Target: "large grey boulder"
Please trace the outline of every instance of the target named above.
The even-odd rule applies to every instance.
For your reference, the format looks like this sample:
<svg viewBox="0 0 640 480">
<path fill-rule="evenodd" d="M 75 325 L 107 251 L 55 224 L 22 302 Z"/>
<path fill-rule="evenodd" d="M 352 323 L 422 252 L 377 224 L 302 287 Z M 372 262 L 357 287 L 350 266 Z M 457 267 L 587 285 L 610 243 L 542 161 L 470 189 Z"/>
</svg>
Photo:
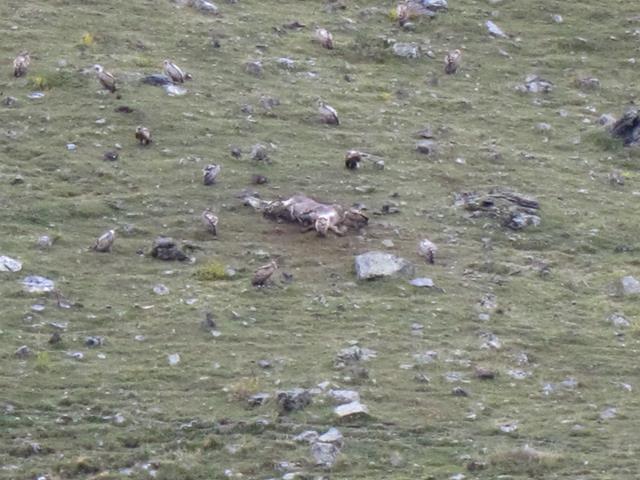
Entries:
<svg viewBox="0 0 640 480">
<path fill-rule="evenodd" d="M 623 295 L 635 295 L 640 294 L 640 283 L 637 279 L 632 276 L 626 276 L 621 279 L 620 284 L 620 290 Z"/>
<path fill-rule="evenodd" d="M 360 280 L 373 279 L 381 277 L 388 277 L 405 275 L 409 276 L 414 274 L 415 268 L 412 263 L 398 256 L 389 253 L 378 251 L 372 251 L 355 256 L 355 267 L 357 278 Z"/>
</svg>

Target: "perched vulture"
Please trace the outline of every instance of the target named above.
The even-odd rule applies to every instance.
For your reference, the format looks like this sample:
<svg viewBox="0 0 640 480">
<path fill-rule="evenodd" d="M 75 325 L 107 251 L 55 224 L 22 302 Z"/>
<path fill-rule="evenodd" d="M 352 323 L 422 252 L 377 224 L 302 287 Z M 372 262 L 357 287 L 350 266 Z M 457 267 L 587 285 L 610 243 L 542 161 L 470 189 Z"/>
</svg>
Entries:
<svg viewBox="0 0 640 480">
<path fill-rule="evenodd" d="M 363 153 L 359 151 L 355 150 L 351 150 L 346 153 L 345 159 L 345 166 L 347 169 L 354 170 L 360 168 L 360 163 L 363 157 Z"/>
<path fill-rule="evenodd" d="M 268 279 L 272 276 L 274 272 L 278 269 L 278 265 L 275 261 L 271 261 L 271 262 L 258 268 L 254 273 L 251 283 L 254 286 L 263 286 Z"/>
<path fill-rule="evenodd" d="M 171 79 L 175 83 L 184 83 L 184 81 L 189 79 L 192 77 L 188 74 L 185 74 L 182 69 L 181 69 L 174 63 L 167 59 L 163 63 L 164 71 L 165 75 Z"/>
<path fill-rule="evenodd" d="M 116 93 L 116 81 L 114 76 L 110 73 L 104 70 L 104 68 L 100 65 L 93 65 L 96 72 L 98 79 L 103 87 L 104 88 L 112 93 Z"/>
<path fill-rule="evenodd" d="M 444 70 L 446 74 L 455 74 L 460 65 L 461 59 L 461 51 L 457 49 L 452 52 L 448 52 L 445 57 L 444 62 L 445 63 Z"/>
<path fill-rule="evenodd" d="M 14 77 L 20 77 L 25 75 L 30 64 L 30 57 L 29 52 L 23 51 L 15 58 L 13 63 L 14 71 Z"/>
<path fill-rule="evenodd" d="M 323 28 L 317 28 L 314 33 L 314 39 L 319 43 L 326 49 L 334 49 L 332 34 L 327 30 Z"/>
<path fill-rule="evenodd" d="M 104 233 L 97 239 L 92 248 L 94 250 L 98 252 L 111 252 L 112 248 L 115 238 L 115 231 L 112 229 Z"/>
<path fill-rule="evenodd" d="M 208 186 L 214 184 L 221 170 L 221 166 L 216 164 L 208 164 L 203 170 L 203 183 Z"/>
<path fill-rule="evenodd" d="M 419 255 L 424 256 L 428 263 L 434 264 L 435 260 L 435 255 L 437 251 L 437 247 L 434 243 L 427 239 L 424 239 L 419 242 L 418 251 Z"/>
<path fill-rule="evenodd" d="M 146 127 L 141 126 L 137 126 L 135 134 L 135 138 L 143 145 L 149 145 L 152 141 L 150 130 Z"/>
<path fill-rule="evenodd" d="M 217 236 L 218 217 L 208 208 L 202 213 L 201 218 L 204 226 L 212 235 Z"/>
<path fill-rule="evenodd" d="M 338 125 L 340 124 L 338 115 L 336 110 L 332 107 L 321 101 L 319 101 L 319 110 L 320 118 L 322 122 L 330 125 Z"/>
</svg>

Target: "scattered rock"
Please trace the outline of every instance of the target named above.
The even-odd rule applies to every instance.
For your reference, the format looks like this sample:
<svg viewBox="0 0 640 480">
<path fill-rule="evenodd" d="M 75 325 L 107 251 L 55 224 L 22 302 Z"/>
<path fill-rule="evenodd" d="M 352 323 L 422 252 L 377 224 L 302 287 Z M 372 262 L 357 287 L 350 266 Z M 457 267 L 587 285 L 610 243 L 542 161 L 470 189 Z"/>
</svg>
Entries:
<svg viewBox="0 0 640 480">
<path fill-rule="evenodd" d="M 477 378 L 485 380 L 490 379 L 494 379 L 496 376 L 496 372 L 490 369 L 483 367 L 476 367 L 475 370 L 475 375 Z"/>
<path fill-rule="evenodd" d="M 119 157 L 119 153 L 115 150 L 108 150 L 110 151 L 106 151 L 103 155 L 103 160 L 108 161 L 117 161 Z"/>
<path fill-rule="evenodd" d="M 22 268 L 22 263 L 19 261 L 14 259 L 7 256 L 0 256 L 0 272 L 19 272 Z"/>
<path fill-rule="evenodd" d="M 539 75 L 532 74 L 525 77 L 525 83 L 517 86 L 516 90 L 526 93 L 550 93 L 553 89 L 553 83 L 538 76 Z"/>
<path fill-rule="evenodd" d="M 609 420 L 615 418 L 617 415 L 617 409 L 614 407 L 607 407 L 600 412 L 599 417 L 602 420 Z"/>
<path fill-rule="evenodd" d="M 351 390 L 330 390 L 327 395 L 332 398 L 337 404 L 343 404 L 361 400 L 358 392 Z"/>
<path fill-rule="evenodd" d="M 621 279 L 620 284 L 620 288 L 622 295 L 635 295 L 640 294 L 640 282 L 632 276 L 626 276 Z"/>
<path fill-rule="evenodd" d="M 55 285 L 53 281 L 44 277 L 35 275 L 31 275 L 24 278 L 22 282 L 25 290 L 30 293 L 44 293 L 53 291 Z"/>
<path fill-rule="evenodd" d="M 308 430 L 299 434 L 294 437 L 293 438 L 294 441 L 302 443 L 312 443 L 316 442 L 319 436 L 318 432 L 312 430 Z"/>
<path fill-rule="evenodd" d="M 530 226 L 536 227 L 540 225 L 542 219 L 537 215 L 531 214 L 520 211 L 511 212 L 504 222 L 504 226 L 513 230 L 520 230 Z"/>
<path fill-rule="evenodd" d="M 263 75 L 263 66 L 261 61 L 257 60 L 253 61 L 248 61 L 245 65 L 245 71 L 251 75 L 256 76 L 258 77 Z"/>
<path fill-rule="evenodd" d="M 497 38 L 508 38 L 508 35 L 499 27 L 492 21 L 488 19 L 485 23 L 486 28 L 489 32 L 489 34 Z"/>
<path fill-rule="evenodd" d="M 367 348 L 361 347 L 355 345 L 344 349 L 337 353 L 334 363 L 336 368 L 342 368 L 348 365 L 362 361 L 366 361 L 377 356 L 376 352 Z"/>
<path fill-rule="evenodd" d="M 31 349 L 27 346 L 26 345 L 22 345 L 14 352 L 14 356 L 20 359 L 24 359 L 29 357 L 33 355 L 33 353 Z"/>
<path fill-rule="evenodd" d="M 416 43 L 402 43 L 398 42 L 393 45 L 392 49 L 394 54 L 397 56 L 405 58 L 416 59 L 420 57 L 421 53 L 420 46 Z"/>
<path fill-rule="evenodd" d="M 288 391 L 281 391 L 277 393 L 277 401 L 281 412 L 286 413 L 304 409 L 307 406 L 313 401 L 309 391 L 301 388 L 296 388 Z"/>
<path fill-rule="evenodd" d="M 341 446 L 343 445 L 343 436 L 341 432 L 336 428 L 332 427 L 326 432 L 318 437 L 318 442 L 331 443 Z"/>
<path fill-rule="evenodd" d="M 98 336 L 86 336 L 84 344 L 88 347 L 93 348 L 101 346 L 104 344 L 104 337 Z"/>
<path fill-rule="evenodd" d="M 167 287 L 163 284 L 158 284 L 153 287 L 153 292 L 158 295 L 165 295 L 169 294 L 169 288 Z"/>
<path fill-rule="evenodd" d="M 617 313 L 613 313 L 615 314 L 610 315 L 607 320 L 613 324 L 615 328 L 625 328 L 630 326 L 630 322 L 621 314 Z"/>
<path fill-rule="evenodd" d="M 16 98 L 11 96 L 6 96 L 2 101 L 2 105 L 8 107 L 12 107 L 17 105 L 17 100 Z"/>
<path fill-rule="evenodd" d="M 362 404 L 358 401 L 354 401 L 347 404 L 340 405 L 335 407 L 334 411 L 337 416 L 341 418 L 347 417 L 360 414 L 368 414 L 368 409 L 366 405 Z"/>
<path fill-rule="evenodd" d="M 389 253 L 377 251 L 373 251 L 355 256 L 355 269 L 358 280 L 366 280 L 384 277 L 390 277 L 402 275 L 412 275 L 415 270 L 414 265 L 402 258 Z"/>
<path fill-rule="evenodd" d="M 177 260 L 182 261 L 188 260 L 188 256 L 178 248 L 175 242 L 170 237 L 159 237 L 154 240 L 151 252 L 152 257 L 162 260 L 169 261 Z"/>
<path fill-rule="evenodd" d="M 181 359 L 180 355 L 178 353 L 174 353 L 167 356 L 167 359 L 170 366 L 174 366 L 180 363 Z"/>
<path fill-rule="evenodd" d="M 317 442 L 311 445 L 311 453 L 315 461 L 316 465 L 320 466 L 324 468 L 332 468 L 336 462 L 337 457 L 340 452 L 339 448 L 335 445 L 331 443 Z"/>
<path fill-rule="evenodd" d="M 261 144 L 256 144 L 252 146 L 250 157 L 253 159 L 251 160 L 269 162 L 269 156 L 267 147 Z"/>
<path fill-rule="evenodd" d="M 609 113 L 605 113 L 600 116 L 597 120 L 597 124 L 606 127 L 611 127 L 616 121 L 617 120 L 615 116 Z"/>
<path fill-rule="evenodd" d="M 622 117 L 614 123 L 610 130 L 611 134 L 616 137 L 623 139 L 624 145 L 629 146 L 640 144 L 640 116 L 637 109 L 633 106 L 629 106 L 625 111 Z"/>
<path fill-rule="evenodd" d="M 518 428 L 518 423 L 516 422 L 509 422 L 507 423 L 499 424 L 498 427 L 500 431 L 506 433 L 510 433 L 515 432 Z"/>
<path fill-rule="evenodd" d="M 271 395 L 267 393 L 257 393 L 257 394 L 250 396 L 247 400 L 248 404 L 252 407 L 256 407 L 264 405 L 271 397 Z"/>
<path fill-rule="evenodd" d="M 467 391 L 461 387 L 458 386 L 453 388 L 452 393 L 453 396 L 468 397 L 469 395 Z"/>
<path fill-rule="evenodd" d="M 48 341 L 49 344 L 54 345 L 58 344 L 62 342 L 62 337 L 60 333 L 56 331 L 50 337 Z"/>
<path fill-rule="evenodd" d="M 410 280 L 409 282 L 412 286 L 419 287 L 425 287 L 429 288 L 434 287 L 434 283 L 432 279 L 427 277 L 420 277 Z"/>
<path fill-rule="evenodd" d="M 436 145 L 435 141 L 431 140 L 421 140 L 416 143 L 416 150 L 420 153 L 427 155 L 430 155 L 436 152 Z"/>
<path fill-rule="evenodd" d="M 580 77 L 576 79 L 576 84 L 581 90 L 588 91 L 592 91 L 600 88 L 600 79 L 593 77 Z"/>
<path fill-rule="evenodd" d="M 215 4 L 205 0 L 191 0 L 191 6 L 195 9 L 205 14 L 216 15 L 220 12 L 218 8 Z"/>
</svg>

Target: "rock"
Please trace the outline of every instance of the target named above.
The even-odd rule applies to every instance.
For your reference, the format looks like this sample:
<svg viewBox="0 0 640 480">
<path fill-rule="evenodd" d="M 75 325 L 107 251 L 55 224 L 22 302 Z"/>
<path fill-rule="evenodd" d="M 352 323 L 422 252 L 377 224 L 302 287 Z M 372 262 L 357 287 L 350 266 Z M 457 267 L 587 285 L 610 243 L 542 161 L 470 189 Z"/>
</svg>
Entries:
<svg viewBox="0 0 640 480">
<path fill-rule="evenodd" d="M 280 408 L 281 412 L 286 413 L 304 409 L 307 406 L 313 401 L 309 391 L 301 388 L 296 388 L 288 391 L 281 391 L 277 393 L 277 401 Z"/>
<path fill-rule="evenodd" d="M 162 86 L 169 85 L 173 84 L 172 80 L 168 76 L 161 74 L 154 74 L 146 76 L 142 79 L 142 83 L 155 86 Z"/>
<path fill-rule="evenodd" d="M 218 8 L 215 4 L 205 0 L 191 0 L 191 6 L 197 10 L 205 14 L 216 15 L 220 12 Z"/>
<path fill-rule="evenodd" d="M 151 252 L 152 257 L 162 260 L 169 261 L 175 260 L 182 261 L 188 260 L 187 255 L 177 247 L 176 243 L 170 237 L 159 237 L 154 240 Z"/>
<path fill-rule="evenodd" d="M 560 24 L 564 21 L 562 16 L 558 14 L 554 14 L 553 16 L 552 14 L 552 18 L 555 23 Z"/>
<path fill-rule="evenodd" d="M 262 161 L 269 162 L 269 156 L 267 147 L 261 144 L 256 144 L 252 146 L 250 155 L 251 159 L 257 161 Z"/>
<path fill-rule="evenodd" d="M 178 353 L 174 353 L 167 356 L 167 359 L 170 366 L 174 366 L 180 363 L 181 359 L 180 355 Z"/>
<path fill-rule="evenodd" d="M 24 278 L 22 282 L 25 290 L 30 293 L 44 293 L 53 291 L 55 285 L 53 281 L 44 277 L 35 275 L 31 275 Z"/>
<path fill-rule="evenodd" d="M 169 84 L 171 85 L 164 85 L 164 89 L 168 96 L 181 96 L 186 94 L 187 93 L 187 89 L 181 86 L 173 84 Z"/>
<path fill-rule="evenodd" d="M 617 313 L 613 313 L 615 314 L 610 315 L 607 320 L 613 324 L 616 328 L 625 328 L 630 326 L 630 322 L 621 314 Z"/>
<path fill-rule="evenodd" d="M 358 401 L 354 401 L 347 404 L 340 405 L 334 408 L 334 412 L 338 417 L 342 418 L 360 414 L 368 414 L 368 409 L 366 405 L 362 404 Z"/>
<path fill-rule="evenodd" d="M 469 395 L 467 391 L 461 387 L 457 386 L 452 389 L 452 394 L 453 396 L 468 397 Z"/>
<path fill-rule="evenodd" d="M 510 214 L 505 220 L 504 225 L 508 228 L 515 230 L 520 230 L 530 226 L 539 226 L 541 222 L 541 218 L 539 216 L 522 212 L 520 211 L 515 211 Z"/>
<path fill-rule="evenodd" d="M 616 121 L 616 119 L 612 114 L 608 113 L 604 113 L 606 114 L 602 114 L 597 120 L 596 123 L 599 125 L 606 127 L 611 127 Z"/>
<path fill-rule="evenodd" d="M 341 432 L 336 428 L 332 427 L 326 432 L 318 437 L 318 442 L 328 443 L 332 443 L 342 447 L 343 441 L 343 436 Z"/>
<path fill-rule="evenodd" d="M 399 43 L 394 44 L 392 48 L 394 54 L 399 57 L 415 59 L 419 58 L 421 54 L 420 48 L 418 44 L 414 43 Z"/>
<path fill-rule="evenodd" d="M 553 83 L 538 76 L 533 74 L 530 74 L 525 79 L 525 83 L 516 87 L 516 90 L 527 93 L 548 93 L 552 91 L 553 87 Z"/>
<path fill-rule="evenodd" d="M 16 105 L 17 104 L 17 100 L 16 98 L 11 96 L 6 96 L 2 101 L 2 105 L 8 107 L 12 107 Z"/>
<path fill-rule="evenodd" d="M 58 344 L 62 342 L 62 337 L 60 333 L 56 331 L 50 337 L 48 341 L 49 344 L 54 345 Z"/>
<path fill-rule="evenodd" d="M 640 282 L 632 276 L 626 276 L 621 279 L 620 285 L 621 289 L 621 293 L 624 295 L 635 295 L 640 294 Z"/>
<path fill-rule="evenodd" d="M 435 11 L 444 10 L 448 9 L 448 4 L 447 0 L 421 0 L 420 2 L 422 6 L 430 10 Z"/>
<path fill-rule="evenodd" d="M 436 150 L 436 145 L 435 141 L 431 140 L 421 140 L 416 143 L 416 150 L 420 153 L 427 155 L 429 155 L 433 154 Z"/>
<path fill-rule="evenodd" d="M 614 407 L 607 407 L 601 411 L 599 416 L 601 420 L 609 420 L 615 418 L 617 415 L 617 409 Z"/>
<path fill-rule="evenodd" d="M 158 295 L 166 295 L 169 293 L 169 289 L 163 284 L 158 284 L 153 287 L 153 292 Z"/>
<path fill-rule="evenodd" d="M 540 132 L 548 132 L 552 130 L 552 126 L 549 124 L 545 122 L 541 122 L 536 124 L 535 129 Z"/>
<path fill-rule="evenodd" d="M 485 21 L 485 25 L 491 35 L 497 38 L 508 38 L 508 35 L 499 27 L 493 22 L 490 20 Z"/>
<path fill-rule="evenodd" d="M 312 443 L 316 442 L 319 436 L 318 432 L 317 432 L 313 430 L 307 430 L 299 434 L 294 437 L 293 438 L 294 441 L 302 443 Z"/>
<path fill-rule="evenodd" d="M 277 65 L 281 68 L 288 70 L 293 70 L 295 66 L 295 61 L 289 58 L 283 57 L 281 57 L 276 60 Z"/>
<path fill-rule="evenodd" d="M 88 347 L 92 348 L 96 347 L 101 346 L 104 344 L 104 338 L 100 336 L 86 336 L 84 344 Z"/>
<path fill-rule="evenodd" d="M 400 257 L 384 252 L 376 251 L 373 251 L 355 256 L 355 267 L 357 278 L 361 280 L 375 279 L 381 277 L 391 277 L 401 275 L 413 275 L 415 268 L 410 262 Z"/>
<path fill-rule="evenodd" d="M 434 283 L 432 279 L 427 277 L 420 277 L 410 280 L 409 282 L 412 286 L 419 287 L 425 287 L 429 288 L 434 287 Z"/>
<path fill-rule="evenodd" d="M 598 78 L 592 77 L 579 77 L 576 81 L 577 86 L 582 90 L 587 91 L 591 91 L 600 88 L 600 82 Z"/>
<path fill-rule="evenodd" d="M 316 465 L 325 468 L 332 468 L 336 462 L 337 457 L 340 452 L 339 448 L 335 445 L 331 443 L 317 442 L 311 445 L 311 453 L 314 459 L 315 459 Z"/>
<path fill-rule="evenodd" d="M 245 69 L 248 74 L 255 76 L 262 76 L 263 72 L 263 66 L 261 61 L 257 60 L 253 61 L 250 61 L 245 64 Z"/>
<path fill-rule="evenodd" d="M 254 407 L 260 406 L 265 404 L 271 397 L 271 395 L 267 393 L 257 393 L 257 394 L 250 396 L 247 400 L 249 406 Z"/>
<path fill-rule="evenodd" d="M 27 358 L 33 355 L 33 353 L 31 349 L 27 346 L 26 345 L 22 345 L 14 352 L 14 356 L 18 358 L 23 359 Z"/>
<path fill-rule="evenodd" d="M 77 352 L 67 352 L 66 355 L 74 359 L 79 361 L 84 359 L 84 354 L 81 352 L 75 351 Z"/>
<path fill-rule="evenodd" d="M 377 356 L 376 352 L 372 350 L 355 345 L 341 350 L 337 355 L 334 364 L 338 369 L 347 365 L 356 363 L 360 361 L 366 361 Z"/>
<path fill-rule="evenodd" d="M 502 432 L 506 433 L 510 433 L 514 432 L 518 429 L 518 425 L 517 422 L 510 422 L 498 425 L 499 430 Z"/>
<path fill-rule="evenodd" d="M 335 403 L 341 404 L 350 403 L 356 401 L 356 402 L 360 400 L 360 397 L 358 392 L 350 390 L 333 390 L 333 389 L 328 392 L 328 396 L 332 398 Z M 320 441 L 325 441 L 324 439 Z"/>
<path fill-rule="evenodd" d="M 24 183 L 25 181 L 23 176 L 19 174 L 17 174 L 9 181 L 10 185 L 20 185 Z"/>
<path fill-rule="evenodd" d="M 19 272 L 22 268 L 22 263 L 19 261 L 14 259 L 7 256 L 0 256 L 0 272 Z"/>
<path fill-rule="evenodd" d="M 482 367 L 476 367 L 475 370 L 475 376 L 480 379 L 485 380 L 490 379 L 494 379 L 496 376 L 496 372 L 490 369 Z"/>
</svg>

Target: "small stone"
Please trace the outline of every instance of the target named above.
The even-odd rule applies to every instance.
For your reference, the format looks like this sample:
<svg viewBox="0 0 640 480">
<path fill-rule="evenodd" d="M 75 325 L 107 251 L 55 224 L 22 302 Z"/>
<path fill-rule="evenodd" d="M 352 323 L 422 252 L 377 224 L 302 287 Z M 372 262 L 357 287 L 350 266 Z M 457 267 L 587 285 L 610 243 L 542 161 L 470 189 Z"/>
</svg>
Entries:
<svg viewBox="0 0 640 480">
<path fill-rule="evenodd" d="M 265 404 L 271 397 L 271 395 L 267 393 L 259 393 L 251 396 L 247 399 L 249 406 L 254 407 L 261 406 Z"/>
<path fill-rule="evenodd" d="M 277 65 L 281 68 L 288 70 L 293 70 L 295 66 L 295 61 L 289 58 L 283 57 L 281 57 L 276 60 Z"/>
<path fill-rule="evenodd" d="M 341 446 L 343 442 L 343 436 L 341 432 L 336 428 L 332 427 L 326 432 L 318 437 L 319 442 L 338 444 L 336 445 Z"/>
<path fill-rule="evenodd" d="M 499 430 L 502 432 L 506 433 L 510 433 L 515 432 L 518 428 L 518 426 L 517 422 L 508 422 L 510 423 L 506 423 L 498 425 Z"/>
<path fill-rule="evenodd" d="M 26 291 L 30 293 L 45 293 L 53 291 L 55 286 L 53 281 L 41 276 L 32 275 L 24 278 L 22 283 Z"/>
<path fill-rule="evenodd" d="M 356 402 L 360 400 L 360 396 L 358 392 L 350 390 L 330 390 L 327 395 L 332 398 L 336 403 L 341 404 L 350 403 L 356 401 Z"/>
<path fill-rule="evenodd" d="M 8 107 L 12 107 L 16 105 L 17 104 L 17 100 L 16 98 L 11 96 L 6 96 L 2 101 L 2 105 Z"/>
<path fill-rule="evenodd" d="M 389 248 L 393 248 L 394 246 L 394 242 L 390 239 L 385 239 L 381 242 L 384 247 Z"/>
<path fill-rule="evenodd" d="M 262 62 L 258 60 L 254 60 L 256 61 L 250 61 L 245 64 L 245 69 L 248 74 L 255 76 L 262 76 L 263 72 L 263 69 Z"/>
<path fill-rule="evenodd" d="M 563 18 L 562 16 L 558 14 L 554 14 L 553 16 L 552 14 L 552 18 L 555 23 L 559 24 L 563 23 Z"/>
<path fill-rule="evenodd" d="M 77 352 L 67 352 L 67 356 L 79 361 L 84 359 L 84 354 L 81 352 Z"/>
<path fill-rule="evenodd" d="M 458 387 L 454 387 L 452 391 L 452 395 L 457 396 L 464 397 L 468 397 L 469 395 L 467 391 L 461 387 L 457 386 Z"/>
<path fill-rule="evenodd" d="M 311 430 L 306 430 L 292 438 L 294 439 L 293 440 L 300 443 L 315 443 L 317 440 L 319 436 L 318 432 Z"/>
<path fill-rule="evenodd" d="M 368 280 L 377 278 L 404 275 L 412 275 L 415 270 L 415 266 L 403 258 L 385 252 L 373 251 L 365 253 L 355 256 L 355 269 L 358 280 Z"/>
<path fill-rule="evenodd" d="M 497 376 L 496 375 L 495 371 L 492 370 L 487 368 L 481 367 L 476 367 L 475 370 L 475 376 L 480 379 L 486 380 L 487 379 L 493 379 Z"/>
<path fill-rule="evenodd" d="M 304 409 L 307 406 L 312 402 L 311 394 L 308 390 L 297 388 L 287 391 L 281 391 L 277 393 L 277 401 L 281 411 L 286 413 Z"/>
<path fill-rule="evenodd" d="M 492 21 L 488 19 L 485 23 L 486 28 L 489 32 L 489 34 L 497 38 L 508 38 L 508 35 L 499 27 Z"/>
<path fill-rule="evenodd" d="M 410 280 L 409 282 L 412 286 L 419 287 L 425 287 L 429 288 L 434 287 L 434 283 L 432 279 L 427 277 L 420 277 Z"/>
<path fill-rule="evenodd" d="M 640 282 L 632 276 L 625 276 L 620 280 L 621 293 L 624 295 L 635 295 L 640 294 Z"/>
<path fill-rule="evenodd" d="M 317 442 L 311 445 L 311 453 L 315 461 L 316 465 L 320 466 L 324 468 L 329 468 L 333 467 L 336 462 L 338 455 L 340 451 L 338 447 L 331 443 Z"/>
<path fill-rule="evenodd" d="M 523 370 L 515 369 L 510 369 L 506 371 L 507 375 L 513 378 L 518 380 L 522 380 L 527 378 L 532 375 L 531 372 L 528 372 Z"/>
<path fill-rule="evenodd" d="M 170 292 L 168 287 L 167 287 L 163 284 L 158 284 L 153 287 L 153 292 L 158 295 L 166 295 Z"/>
<path fill-rule="evenodd" d="M 614 407 L 608 407 L 601 411 L 599 416 L 601 420 L 609 420 L 615 418 L 617 415 L 617 409 Z"/>
<path fill-rule="evenodd" d="M 609 113 L 604 113 L 606 114 L 603 114 L 598 118 L 596 122 L 597 124 L 602 126 L 609 127 L 613 125 L 617 120 L 615 116 Z"/>
<path fill-rule="evenodd" d="M 205 14 L 216 15 L 220 12 L 218 8 L 215 4 L 205 0 L 192 0 L 191 3 L 192 7 L 201 12 Z"/>
<path fill-rule="evenodd" d="M 610 315 L 607 320 L 613 324 L 616 328 L 625 328 L 630 326 L 630 322 L 621 314 L 615 313 L 611 315 Z"/>
<path fill-rule="evenodd" d="M 87 336 L 85 339 L 85 345 L 92 348 L 102 346 L 104 343 L 104 338 L 99 336 Z"/>
<path fill-rule="evenodd" d="M 416 143 L 416 150 L 420 153 L 427 155 L 429 155 L 433 154 L 436 150 L 436 145 L 435 141 L 431 140 L 421 140 Z"/>
<path fill-rule="evenodd" d="M 173 353 L 175 354 L 171 354 L 167 357 L 169 365 L 174 366 L 180 363 L 181 359 L 179 354 L 177 353 Z"/>
<path fill-rule="evenodd" d="M 66 146 L 67 150 L 69 151 L 73 151 L 77 150 L 77 145 L 72 143 L 68 143 Z"/>
<path fill-rule="evenodd" d="M 399 43 L 394 44 L 392 48 L 394 55 L 405 58 L 416 59 L 420 57 L 421 53 L 420 46 L 416 43 Z"/>
<path fill-rule="evenodd" d="M 536 124 L 536 130 L 540 132 L 548 132 L 552 130 L 552 128 L 550 124 L 543 122 Z"/>
<path fill-rule="evenodd" d="M 265 162 L 269 161 L 269 156 L 268 152 L 267 147 L 261 144 L 255 144 L 252 148 L 250 155 L 251 159 L 257 161 L 265 161 Z"/>
<path fill-rule="evenodd" d="M 21 345 L 14 353 L 14 354 L 17 358 L 24 359 L 29 357 L 33 355 L 33 353 L 31 349 L 27 346 L 25 345 Z"/>
<path fill-rule="evenodd" d="M 22 263 L 19 261 L 14 259 L 7 256 L 2 255 L 0 258 L 0 272 L 19 272 L 22 268 Z"/>
<path fill-rule="evenodd" d="M 346 404 L 340 405 L 334 408 L 334 412 L 338 417 L 342 418 L 360 414 L 368 414 L 368 409 L 366 405 L 362 404 L 358 401 L 356 401 Z"/>
<path fill-rule="evenodd" d="M 265 369 L 267 369 L 272 368 L 272 364 L 269 360 L 261 359 L 263 360 L 258 360 L 257 364 L 260 368 Z"/>
<path fill-rule="evenodd" d="M 10 185 L 19 185 L 24 184 L 25 181 L 23 176 L 19 174 L 17 174 L 9 181 Z"/>
<path fill-rule="evenodd" d="M 60 333 L 56 331 L 50 337 L 48 341 L 49 344 L 54 345 L 58 344 L 62 342 L 62 337 Z"/>
</svg>

